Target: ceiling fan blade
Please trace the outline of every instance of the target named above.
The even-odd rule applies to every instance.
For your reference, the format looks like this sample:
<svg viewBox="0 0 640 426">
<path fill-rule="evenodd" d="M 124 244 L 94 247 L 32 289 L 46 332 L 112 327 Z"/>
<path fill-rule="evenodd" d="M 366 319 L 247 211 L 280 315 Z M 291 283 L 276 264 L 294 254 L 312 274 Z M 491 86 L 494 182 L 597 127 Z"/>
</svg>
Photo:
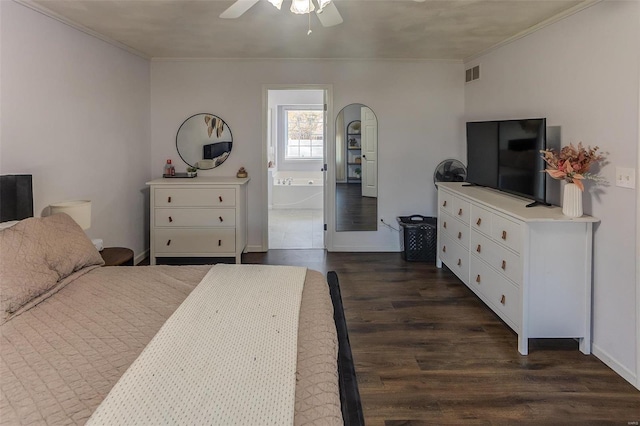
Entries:
<svg viewBox="0 0 640 426">
<path fill-rule="evenodd" d="M 260 0 L 238 0 L 224 11 L 219 17 L 225 19 L 235 19 L 239 17 L 245 13 L 249 9 Z"/>
<path fill-rule="evenodd" d="M 329 27 L 337 25 L 342 23 L 343 19 L 335 5 L 333 1 L 327 5 L 320 11 L 316 12 L 317 16 L 321 23 L 325 27 Z"/>
</svg>

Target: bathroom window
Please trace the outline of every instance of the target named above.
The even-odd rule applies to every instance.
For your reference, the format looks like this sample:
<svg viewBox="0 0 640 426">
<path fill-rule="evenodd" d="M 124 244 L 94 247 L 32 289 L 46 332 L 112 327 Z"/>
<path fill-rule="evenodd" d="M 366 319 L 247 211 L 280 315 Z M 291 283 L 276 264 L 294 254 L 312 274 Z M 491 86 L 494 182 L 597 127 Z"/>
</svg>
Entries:
<svg viewBox="0 0 640 426">
<path fill-rule="evenodd" d="M 321 108 L 305 107 L 307 108 L 286 107 L 284 110 L 284 128 L 286 132 L 285 143 L 285 160 L 317 160 L 323 158 L 324 145 L 323 112 Z"/>
</svg>

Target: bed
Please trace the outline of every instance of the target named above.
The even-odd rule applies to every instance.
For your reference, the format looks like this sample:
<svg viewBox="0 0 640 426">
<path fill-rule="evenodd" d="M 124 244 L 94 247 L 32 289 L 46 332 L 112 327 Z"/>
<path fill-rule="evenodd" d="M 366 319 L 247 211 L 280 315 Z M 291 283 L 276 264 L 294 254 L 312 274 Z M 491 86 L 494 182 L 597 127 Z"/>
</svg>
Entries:
<svg viewBox="0 0 640 426">
<path fill-rule="evenodd" d="M 205 277 L 211 275 L 211 266 L 102 267 L 102 259 L 82 230 L 70 217 L 60 214 L 42 218 L 28 218 L 0 231 L 0 299 L 3 314 L 0 332 L 0 424 L 85 424 L 129 372 L 130 366 L 139 362 L 150 345 Z M 337 275 L 330 275 L 331 295 L 325 277 L 317 271 L 307 270 L 303 277 L 297 332 L 294 411 L 292 416 L 294 424 L 362 424 L 361 410 L 341 306 Z M 142 391 L 146 399 L 153 399 L 155 394 L 152 389 Z M 188 424 L 174 419 L 165 423 Z"/>
</svg>

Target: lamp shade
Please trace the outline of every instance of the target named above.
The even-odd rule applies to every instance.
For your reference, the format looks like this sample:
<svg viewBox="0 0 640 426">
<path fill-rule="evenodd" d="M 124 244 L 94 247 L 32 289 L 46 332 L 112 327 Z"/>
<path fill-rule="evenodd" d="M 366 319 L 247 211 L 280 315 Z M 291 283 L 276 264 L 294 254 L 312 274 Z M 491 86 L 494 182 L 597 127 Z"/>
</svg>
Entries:
<svg viewBox="0 0 640 426">
<path fill-rule="evenodd" d="M 51 204 L 50 207 L 50 212 L 52 215 L 58 213 L 66 213 L 79 224 L 84 231 L 91 227 L 91 200 L 76 200 L 74 201 L 69 201 Z"/>
<path fill-rule="evenodd" d="M 318 0 L 319 12 L 317 13 L 319 13 L 332 1 L 330 0 Z"/>
<path fill-rule="evenodd" d="M 313 4 L 311 0 L 292 0 L 292 5 L 291 3 L 290 11 L 296 14 L 307 14 L 315 10 L 315 6 Z"/>
</svg>

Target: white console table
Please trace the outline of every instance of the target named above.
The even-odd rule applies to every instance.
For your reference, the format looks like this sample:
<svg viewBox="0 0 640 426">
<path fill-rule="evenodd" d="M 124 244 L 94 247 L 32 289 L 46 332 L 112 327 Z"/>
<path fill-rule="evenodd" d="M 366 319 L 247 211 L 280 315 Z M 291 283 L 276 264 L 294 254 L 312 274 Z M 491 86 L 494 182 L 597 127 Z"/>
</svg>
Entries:
<svg viewBox="0 0 640 426">
<path fill-rule="evenodd" d="M 150 186 L 150 264 L 155 266 L 157 257 L 235 257 L 236 263 L 241 263 L 241 255 L 247 244 L 247 184 L 250 178 L 223 177 L 219 178 L 195 177 L 197 178 L 160 178 L 146 183 Z"/>
<path fill-rule="evenodd" d="M 439 183 L 438 188 L 438 268 L 444 263 L 490 308 L 518 334 L 518 351 L 525 356 L 528 352 L 528 338 L 579 338 L 580 350 L 587 355 L 591 350 L 592 232 L 592 226 L 598 219 L 588 216 L 573 219 L 563 215 L 561 208 L 544 206 L 526 207 L 531 201 L 493 190 L 459 183 Z"/>
</svg>

